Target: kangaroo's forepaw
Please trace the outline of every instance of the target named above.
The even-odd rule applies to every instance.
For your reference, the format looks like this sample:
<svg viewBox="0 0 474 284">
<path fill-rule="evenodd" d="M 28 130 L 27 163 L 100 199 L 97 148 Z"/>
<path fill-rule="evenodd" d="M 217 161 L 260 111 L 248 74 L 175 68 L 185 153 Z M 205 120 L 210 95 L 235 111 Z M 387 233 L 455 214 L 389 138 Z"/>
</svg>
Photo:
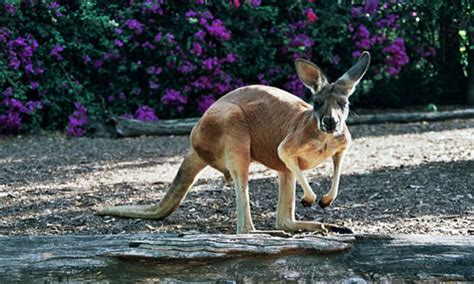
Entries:
<svg viewBox="0 0 474 284">
<path fill-rule="evenodd" d="M 350 228 L 342 226 L 332 225 L 325 225 L 326 228 L 329 232 L 341 234 L 353 234 L 353 232 Z"/>
<path fill-rule="evenodd" d="M 326 196 L 322 196 L 318 203 L 318 204 L 321 208 L 325 208 L 329 206 L 333 201 L 333 199 Z"/>
<path fill-rule="evenodd" d="M 301 204 L 305 207 L 311 207 L 315 201 L 316 200 L 316 196 L 312 197 L 306 197 L 303 196 L 302 200 L 301 198 Z"/>
</svg>

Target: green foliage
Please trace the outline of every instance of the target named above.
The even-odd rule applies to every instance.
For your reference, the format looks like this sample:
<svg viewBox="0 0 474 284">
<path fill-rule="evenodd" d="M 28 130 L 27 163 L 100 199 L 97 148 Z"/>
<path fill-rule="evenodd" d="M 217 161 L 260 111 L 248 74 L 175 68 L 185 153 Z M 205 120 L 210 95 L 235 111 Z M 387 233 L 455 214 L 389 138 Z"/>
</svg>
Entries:
<svg viewBox="0 0 474 284">
<path fill-rule="evenodd" d="M 337 4 L 333 1 L 260 1 L 188 2 L 155 0 L 139 1 L 8 1 L 1 7 L 0 20 L 4 25 L 0 29 L 0 90 L 9 101 L 0 105 L 0 132 L 39 127 L 50 129 L 63 129 L 69 124 L 68 133 L 76 136 L 84 132 L 75 130 L 87 127 L 87 122 L 115 115 L 122 115 L 147 120 L 156 119 L 155 112 L 161 118 L 198 116 L 214 101 L 232 89 L 249 84 L 268 84 L 285 89 L 306 99 L 308 94 L 296 77 L 293 63 L 296 58 L 303 57 L 317 63 L 333 81 L 350 67 L 363 49 L 371 51 L 373 59 L 370 70 L 352 98 L 354 107 L 377 107 L 452 102 L 445 98 L 439 80 L 438 68 L 440 49 L 438 13 L 443 5 L 429 5 L 422 2 L 387 2 L 369 1 L 353 5 Z M 462 49 L 472 48 L 465 35 L 467 29 L 472 29 L 472 25 L 459 30 Z M 20 106 L 12 106 L 12 98 L 31 108 L 20 111 Z M 470 13 L 470 4 L 463 4 L 458 15 Z M 468 60 L 462 57 L 464 67 Z"/>
</svg>

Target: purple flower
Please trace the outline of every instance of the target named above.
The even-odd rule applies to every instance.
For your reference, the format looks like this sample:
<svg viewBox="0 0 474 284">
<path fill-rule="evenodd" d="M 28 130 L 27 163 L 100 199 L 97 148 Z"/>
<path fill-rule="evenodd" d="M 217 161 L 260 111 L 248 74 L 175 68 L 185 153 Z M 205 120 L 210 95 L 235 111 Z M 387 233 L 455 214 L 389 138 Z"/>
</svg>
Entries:
<svg viewBox="0 0 474 284">
<path fill-rule="evenodd" d="M 5 9 L 7 12 L 9 14 L 13 16 L 15 15 L 15 7 L 13 3 L 6 3 L 5 5 Z"/>
<path fill-rule="evenodd" d="M 191 86 L 195 88 L 202 89 L 210 89 L 213 87 L 212 80 L 207 76 L 200 76 L 198 79 L 191 83 Z"/>
<path fill-rule="evenodd" d="M 372 16 L 376 14 L 378 9 L 378 0 L 366 0 L 365 6 L 364 7 L 364 11 Z"/>
<path fill-rule="evenodd" d="M 75 110 L 69 117 L 69 123 L 66 131 L 69 136 L 73 136 L 78 137 L 82 136 L 87 132 L 84 128 L 85 126 L 88 122 L 87 109 L 82 105 L 78 102 L 74 103 Z"/>
<path fill-rule="evenodd" d="M 222 21 L 218 19 L 214 20 L 213 20 L 211 25 L 205 24 L 204 25 L 209 33 L 210 34 L 220 39 L 225 40 L 229 40 L 231 37 L 231 32 L 226 29 L 222 24 Z"/>
<path fill-rule="evenodd" d="M 206 70 L 211 70 L 219 64 L 218 59 L 215 57 L 211 57 L 213 58 L 209 58 L 202 61 L 202 67 Z"/>
<path fill-rule="evenodd" d="M 162 33 L 160 32 L 156 34 L 154 38 L 155 43 L 156 42 L 160 42 L 162 38 Z"/>
<path fill-rule="evenodd" d="M 35 72 L 32 64 L 27 64 L 25 67 L 25 72 L 28 74 L 34 74 Z"/>
<path fill-rule="evenodd" d="M 352 57 L 355 58 L 359 58 L 361 54 L 361 51 L 357 50 L 352 52 Z"/>
<path fill-rule="evenodd" d="M 146 105 L 141 105 L 143 106 L 139 106 L 135 113 L 135 118 L 142 121 L 154 121 L 158 120 L 158 117 L 157 117 L 154 109 Z"/>
<path fill-rule="evenodd" d="M 30 84 L 31 89 L 33 89 L 33 90 L 38 88 L 39 87 L 39 83 L 35 81 L 31 81 Z"/>
<path fill-rule="evenodd" d="M 290 75 L 286 84 L 284 84 L 284 89 L 297 96 L 301 98 L 303 98 L 305 93 L 304 86 L 296 75 Z"/>
<path fill-rule="evenodd" d="M 61 45 L 57 44 L 55 46 L 54 44 L 52 51 L 51 49 L 50 55 L 54 56 L 58 61 L 64 60 L 61 54 L 62 51 L 64 51 L 64 49 Z"/>
<path fill-rule="evenodd" d="M 86 64 L 90 62 L 91 60 L 90 56 L 86 55 L 84 55 L 83 58 L 83 63 Z"/>
<path fill-rule="evenodd" d="M 123 32 L 124 31 L 120 28 L 115 28 L 114 31 L 116 34 L 122 34 Z"/>
<path fill-rule="evenodd" d="M 60 11 L 61 5 L 55 1 L 51 2 L 48 8 L 51 10 L 53 10 L 55 14 L 58 18 L 63 16 L 63 15 Z"/>
<path fill-rule="evenodd" d="M 13 88 L 11 87 L 6 88 L 8 89 L 4 89 L 6 90 L 2 92 L 2 95 L 5 97 L 11 97 L 13 94 Z"/>
<path fill-rule="evenodd" d="M 155 90 L 157 90 L 158 89 L 160 85 L 155 81 L 154 80 L 150 80 L 149 83 L 149 85 L 150 89 Z"/>
<path fill-rule="evenodd" d="M 196 0 L 196 4 L 200 5 L 204 5 L 206 2 L 206 0 Z"/>
<path fill-rule="evenodd" d="M 122 47 L 123 46 L 123 42 L 121 40 L 117 39 L 115 39 L 114 42 L 115 45 L 119 47 Z"/>
<path fill-rule="evenodd" d="M 215 100 L 214 96 L 210 95 L 204 95 L 198 100 L 198 104 L 197 108 L 198 110 L 201 114 L 205 112 L 215 101 Z"/>
<path fill-rule="evenodd" d="M 332 55 L 331 61 L 333 64 L 338 65 L 340 61 L 340 56 L 338 55 L 334 55 L 333 57 Z"/>
<path fill-rule="evenodd" d="M 352 19 L 353 18 L 357 18 L 361 16 L 360 15 L 362 14 L 362 7 L 352 7 L 351 12 Z"/>
<path fill-rule="evenodd" d="M 196 54 L 194 55 L 200 56 L 202 53 L 202 48 L 200 44 L 195 42 L 193 42 L 192 47 L 191 53 Z"/>
<path fill-rule="evenodd" d="M 196 71 L 196 66 L 190 62 L 186 60 L 178 67 L 178 71 L 182 74 L 185 74 L 193 72 L 195 69 Z"/>
<path fill-rule="evenodd" d="M 385 70 L 392 76 L 396 76 L 402 70 L 400 69 L 410 61 L 406 53 L 404 42 L 403 38 L 397 38 L 388 46 L 382 49 L 387 55 L 386 60 L 387 66 Z"/>
<path fill-rule="evenodd" d="M 22 121 L 21 115 L 19 112 L 11 111 L 10 110 L 5 114 L 0 115 L 0 130 L 14 131 L 16 132 L 20 130 L 21 129 Z"/>
<path fill-rule="evenodd" d="M 173 89 L 169 89 L 167 90 L 166 90 L 164 95 L 162 96 L 161 101 L 164 105 L 170 105 L 175 106 L 178 111 L 180 112 L 184 110 L 184 107 L 187 102 L 187 97 L 183 96 L 179 91 Z"/>
<path fill-rule="evenodd" d="M 152 74 L 157 75 L 161 74 L 162 70 L 162 68 L 160 67 L 156 67 L 153 66 L 149 67 L 147 71 L 149 73 L 147 74 Z"/>
<path fill-rule="evenodd" d="M 387 18 L 383 18 L 376 22 L 376 26 L 379 28 L 389 28 L 394 30 L 397 29 L 398 25 L 397 24 L 398 16 L 393 14 L 390 14 L 385 17 Z"/>
<path fill-rule="evenodd" d="M 269 82 L 265 79 L 265 75 L 263 74 L 259 74 L 258 77 L 260 84 L 265 85 L 269 85 Z"/>
<path fill-rule="evenodd" d="M 42 107 L 42 103 L 38 101 L 28 101 L 27 105 L 28 113 L 32 113 L 37 109 L 41 109 Z"/>
<path fill-rule="evenodd" d="M 256 7 L 260 6 L 261 4 L 261 0 L 250 0 L 250 5 L 255 8 Z"/>
<path fill-rule="evenodd" d="M 161 15 L 163 14 L 163 10 L 161 7 L 161 3 L 162 5 L 164 1 L 160 0 L 146 0 L 142 7 L 142 14 L 146 15 L 147 14 L 156 14 Z"/>
<path fill-rule="evenodd" d="M 202 40 L 204 40 L 206 33 L 204 30 L 201 30 L 197 31 L 194 35 L 197 39 Z"/>
<path fill-rule="evenodd" d="M 13 68 L 13 69 L 17 69 L 19 68 L 21 64 L 20 60 L 16 58 L 12 58 L 9 63 L 9 66 Z"/>
<path fill-rule="evenodd" d="M 134 19 L 128 19 L 125 23 L 125 24 L 128 28 L 129 29 L 133 31 L 138 35 L 142 33 L 143 31 L 143 24 L 141 24 L 138 20 Z"/>
<path fill-rule="evenodd" d="M 293 47 L 308 47 L 308 48 L 313 46 L 314 42 L 311 38 L 304 34 L 296 34 L 298 35 L 294 35 L 290 42 L 290 46 Z"/>
<path fill-rule="evenodd" d="M 173 34 L 168 32 L 165 36 L 167 41 L 172 44 L 175 43 L 175 38 Z"/>
<path fill-rule="evenodd" d="M 229 63 L 231 63 L 235 62 L 237 58 L 235 54 L 231 53 L 228 53 L 225 58 L 225 61 Z"/>
<path fill-rule="evenodd" d="M 355 32 L 352 37 L 357 48 L 360 49 L 370 49 L 374 43 L 367 28 L 362 24 L 360 24 L 357 28 Z"/>
<path fill-rule="evenodd" d="M 199 14 L 195 11 L 193 10 L 189 10 L 185 13 L 185 17 L 188 18 L 196 18 L 198 15 Z"/>
<path fill-rule="evenodd" d="M 156 46 L 152 44 L 148 41 L 147 41 L 141 45 L 143 46 L 141 47 L 148 49 L 154 50 L 156 47 Z"/>
<path fill-rule="evenodd" d="M 94 60 L 94 68 L 98 69 L 103 65 L 103 61 L 101 60 Z"/>
<path fill-rule="evenodd" d="M 291 30 L 296 31 L 301 29 L 305 29 L 307 27 L 307 23 L 302 21 L 297 21 L 297 22 L 290 24 L 289 27 Z"/>
</svg>

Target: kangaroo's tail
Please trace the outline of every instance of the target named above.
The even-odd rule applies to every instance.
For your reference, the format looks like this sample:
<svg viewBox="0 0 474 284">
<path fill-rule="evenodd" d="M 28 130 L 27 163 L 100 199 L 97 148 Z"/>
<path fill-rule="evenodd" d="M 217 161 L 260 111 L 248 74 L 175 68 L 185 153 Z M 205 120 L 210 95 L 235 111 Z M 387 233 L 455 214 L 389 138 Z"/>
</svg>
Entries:
<svg viewBox="0 0 474 284">
<path fill-rule="evenodd" d="M 181 203 L 184 199 L 187 193 L 193 184 L 197 175 L 208 165 L 193 151 L 190 155 L 185 158 L 180 167 L 177 174 L 163 199 L 157 205 L 131 206 L 122 206 L 103 208 L 96 211 L 97 215 L 107 215 L 132 218 L 153 219 L 161 219 L 166 217 L 172 213 Z"/>
</svg>

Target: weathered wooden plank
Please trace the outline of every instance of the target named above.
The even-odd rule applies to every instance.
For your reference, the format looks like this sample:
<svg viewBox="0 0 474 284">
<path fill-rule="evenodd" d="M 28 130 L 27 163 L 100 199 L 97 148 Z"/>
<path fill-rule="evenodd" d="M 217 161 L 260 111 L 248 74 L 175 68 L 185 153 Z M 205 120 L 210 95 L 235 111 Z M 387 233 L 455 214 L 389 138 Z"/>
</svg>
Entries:
<svg viewBox="0 0 474 284">
<path fill-rule="evenodd" d="M 120 117 L 114 118 L 116 125 L 116 131 L 119 135 L 124 136 L 155 135 L 188 135 L 198 120 L 199 118 L 178 119 L 168 120 L 162 120 L 154 122 L 145 122 L 133 119 L 127 119 Z M 436 121 L 460 118 L 474 118 L 474 109 L 435 112 L 423 112 L 401 113 L 393 113 L 366 115 L 362 115 L 355 117 L 349 117 L 347 121 L 347 125 L 366 124 L 395 123 L 402 123 L 422 121 Z"/>
</svg>

